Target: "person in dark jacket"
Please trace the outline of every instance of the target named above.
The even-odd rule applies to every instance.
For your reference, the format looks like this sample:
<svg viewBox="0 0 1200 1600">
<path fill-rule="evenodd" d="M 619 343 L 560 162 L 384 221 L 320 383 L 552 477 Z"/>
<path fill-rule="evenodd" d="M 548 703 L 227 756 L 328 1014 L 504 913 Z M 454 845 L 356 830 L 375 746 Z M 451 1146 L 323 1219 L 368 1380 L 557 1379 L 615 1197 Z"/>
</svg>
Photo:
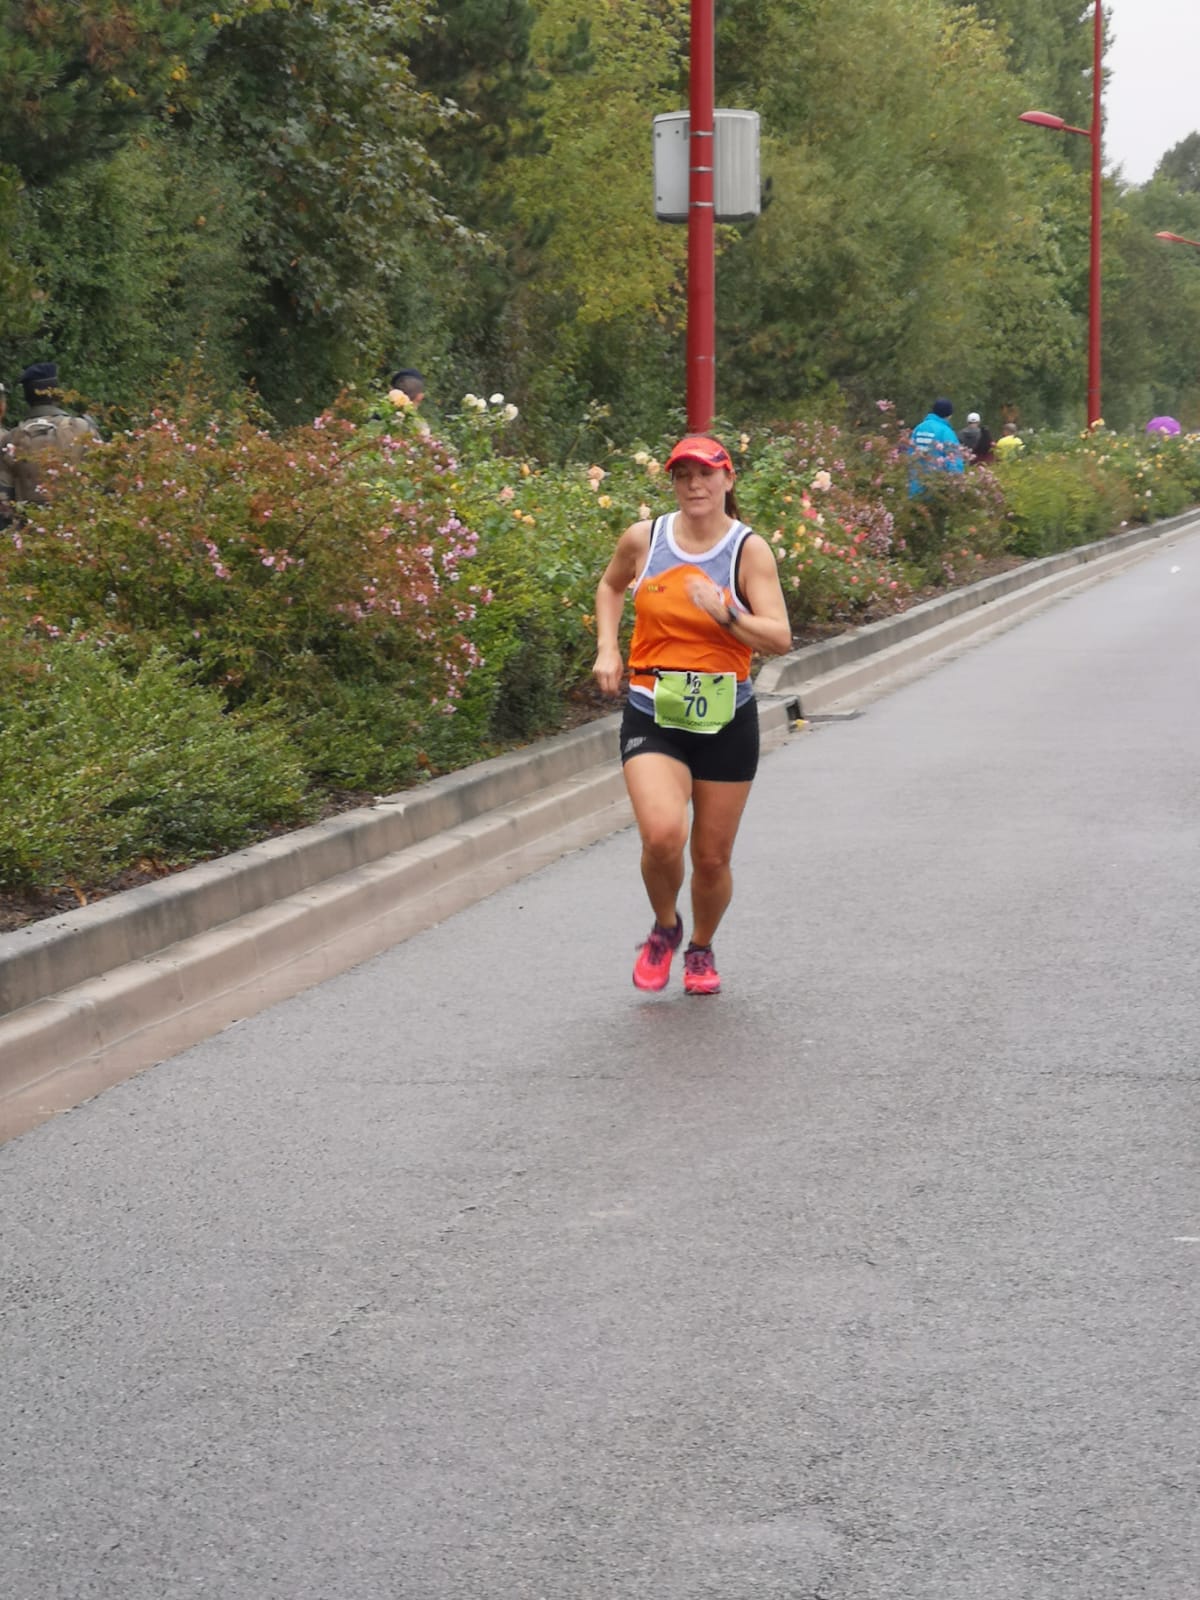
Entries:
<svg viewBox="0 0 1200 1600">
<path fill-rule="evenodd" d="M 43 484 L 47 473 L 55 463 L 76 458 L 101 435 L 93 419 L 70 412 L 61 404 L 57 365 L 46 361 L 26 368 L 20 380 L 27 406 L 27 414 L 0 442 L 0 501 L 7 500 L 10 504 L 41 503 L 46 499 Z"/>
<path fill-rule="evenodd" d="M 0 381 L 0 528 L 7 526 L 12 520 L 13 492 L 7 465 L 7 458 L 5 447 L 8 437 L 8 431 L 4 424 L 7 408 L 7 387 Z"/>
</svg>

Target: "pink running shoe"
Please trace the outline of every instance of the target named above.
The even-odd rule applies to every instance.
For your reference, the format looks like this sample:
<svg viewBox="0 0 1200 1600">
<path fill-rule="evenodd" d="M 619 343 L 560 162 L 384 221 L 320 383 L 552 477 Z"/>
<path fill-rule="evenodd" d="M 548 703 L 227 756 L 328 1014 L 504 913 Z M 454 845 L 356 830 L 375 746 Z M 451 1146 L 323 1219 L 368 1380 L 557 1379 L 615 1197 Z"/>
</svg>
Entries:
<svg viewBox="0 0 1200 1600">
<path fill-rule="evenodd" d="M 664 929 L 656 922 L 647 940 L 640 947 L 633 973 L 633 984 L 641 990 L 655 991 L 663 989 L 668 983 L 672 959 L 681 942 L 683 929 L 682 922 L 678 920 L 674 930 Z"/>
<path fill-rule="evenodd" d="M 684 953 L 684 988 L 686 993 L 704 995 L 717 993 L 721 988 L 721 980 L 716 970 L 712 948 L 692 945 Z"/>
</svg>

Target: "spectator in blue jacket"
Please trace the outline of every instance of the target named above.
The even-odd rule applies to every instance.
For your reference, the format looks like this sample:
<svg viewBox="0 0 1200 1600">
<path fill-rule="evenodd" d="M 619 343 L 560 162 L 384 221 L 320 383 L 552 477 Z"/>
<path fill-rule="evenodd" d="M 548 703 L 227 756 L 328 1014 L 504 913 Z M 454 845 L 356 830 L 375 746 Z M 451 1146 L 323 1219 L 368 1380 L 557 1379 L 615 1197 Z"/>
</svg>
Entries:
<svg viewBox="0 0 1200 1600">
<path fill-rule="evenodd" d="M 910 448 L 912 461 L 909 480 L 910 497 L 921 493 L 924 480 L 930 471 L 938 470 L 961 473 L 965 471 L 965 454 L 954 430 L 947 420 L 953 413 L 953 403 L 948 399 L 940 396 L 934 402 L 928 415 L 912 430 Z"/>
</svg>

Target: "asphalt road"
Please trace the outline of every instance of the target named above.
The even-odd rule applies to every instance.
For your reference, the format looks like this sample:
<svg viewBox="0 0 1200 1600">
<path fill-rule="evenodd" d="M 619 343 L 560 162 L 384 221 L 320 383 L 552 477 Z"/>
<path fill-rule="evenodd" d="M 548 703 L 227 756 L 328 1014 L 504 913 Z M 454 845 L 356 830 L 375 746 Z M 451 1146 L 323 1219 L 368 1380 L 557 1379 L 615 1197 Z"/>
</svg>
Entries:
<svg viewBox="0 0 1200 1600">
<path fill-rule="evenodd" d="M 575 855 L 336 980 L 247 1021 L 0 1149 L 0 1591 L 16 1600 L 982 1600 L 1192 1600 L 1200 1592 L 1198 1050 L 1200 539 L 1191 538 L 874 701 L 857 721 L 819 726 L 765 759 L 738 848 L 736 900 L 716 946 L 726 991 L 714 999 L 638 995 L 628 979 L 646 923 L 631 831 Z"/>
</svg>

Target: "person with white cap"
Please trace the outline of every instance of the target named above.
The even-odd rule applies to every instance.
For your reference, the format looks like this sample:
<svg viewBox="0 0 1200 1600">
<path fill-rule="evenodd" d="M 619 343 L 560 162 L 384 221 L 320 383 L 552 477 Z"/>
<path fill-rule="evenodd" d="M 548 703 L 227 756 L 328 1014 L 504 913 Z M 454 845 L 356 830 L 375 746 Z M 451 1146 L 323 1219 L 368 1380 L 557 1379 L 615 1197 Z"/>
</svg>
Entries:
<svg viewBox="0 0 1200 1600">
<path fill-rule="evenodd" d="M 791 649 L 792 633 L 772 547 L 740 521 L 733 491 L 735 471 L 727 448 L 711 436 L 689 435 L 676 444 L 666 461 L 678 509 L 670 514 L 635 522 L 622 535 L 598 586 L 595 612 L 597 648 L 594 676 L 603 693 L 618 694 L 625 673 L 618 635 L 626 597 L 634 596 L 635 623 L 629 653 L 630 681 L 619 741 L 625 781 L 641 837 L 641 873 L 656 921 L 633 966 L 633 983 L 644 991 L 664 989 L 684 931 L 677 907 L 690 835 L 692 927 L 684 958 L 684 992 L 710 996 L 721 989 L 711 942 L 732 895 L 731 853 L 759 760 L 759 730 L 751 668 L 754 654 L 779 655 Z"/>
<path fill-rule="evenodd" d="M 976 464 L 987 461 L 991 456 L 993 440 L 990 432 L 982 423 L 980 414 L 975 410 L 968 414 L 966 425 L 958 434 L 959 442 L 967 452 L 970 459 Z"/>
</svg>

